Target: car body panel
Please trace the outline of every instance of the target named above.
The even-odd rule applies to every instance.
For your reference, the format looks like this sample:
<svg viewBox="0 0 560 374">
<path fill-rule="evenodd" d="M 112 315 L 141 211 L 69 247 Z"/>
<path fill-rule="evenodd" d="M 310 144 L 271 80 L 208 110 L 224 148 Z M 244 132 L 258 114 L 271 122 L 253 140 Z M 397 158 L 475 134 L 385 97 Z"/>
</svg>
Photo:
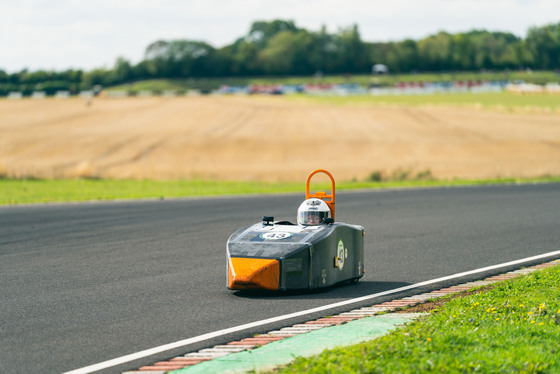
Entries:
<svg viewBox="0 0 560 374">
<path fill-rule="evenodd" d="M 228 289 L 264 289 L 293 290 L 314 289 L 328 287 L 341 282 L 357 280 L 363 276 L 364 252 L 364 227 L 342 223 L 325 223 L 315 226 L 294 225 L 286 221 L 276 222 L 263 221 L 243 228 L 232 234 L 227 243 L 228 271 Z M 239 259 L 276 260 L 279 266 L 277 273 L 269 269 L 272 263 L 264 262 L 269 268 L 261 270 L 257 269 L 246 270 L 240 263 L 248 262 Z M 262 281 L 253 281 L 252 278 L 267 273 L 266 287 L 262 287 Z M 278 279 L 273 280 L 278 274 Z"/>
</svg>

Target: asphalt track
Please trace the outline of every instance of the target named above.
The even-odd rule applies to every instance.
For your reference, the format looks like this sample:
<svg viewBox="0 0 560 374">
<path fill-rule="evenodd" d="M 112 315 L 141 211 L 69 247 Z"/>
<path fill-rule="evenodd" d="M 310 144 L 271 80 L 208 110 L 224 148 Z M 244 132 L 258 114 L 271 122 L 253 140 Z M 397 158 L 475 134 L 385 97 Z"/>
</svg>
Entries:
<svg viewBox="0 0 560 374">
<path fill-rule="evenodd" d="M 226 328 L 404 286 L 461 272 L 559 250 L 560 246 L 560 184 L 541 184 L 451 188 L 411 189 L 337 193 L 337 220 L 364 225 L 366 232 L 365 277 L 356 285 L 344 285 L 321 292 L 277 295 L 233 292 L 226 289 L 225 244 L 229 235 L 238 228 L 256 222 L 264 215 L 272 215 L 279 219 L 294 220 L 296 210 L 303 198 L 302 194 L 273 196 L 19 206 L 0 208 L 0 373 L 60 373 L 183 339 Z M 194 350 L 306 320 L 301 318 L 224 337 L 188 348 Z M 186 347 L 109 368 L 102 372 L 120 372 L 186 352 Z"/>
</svg>

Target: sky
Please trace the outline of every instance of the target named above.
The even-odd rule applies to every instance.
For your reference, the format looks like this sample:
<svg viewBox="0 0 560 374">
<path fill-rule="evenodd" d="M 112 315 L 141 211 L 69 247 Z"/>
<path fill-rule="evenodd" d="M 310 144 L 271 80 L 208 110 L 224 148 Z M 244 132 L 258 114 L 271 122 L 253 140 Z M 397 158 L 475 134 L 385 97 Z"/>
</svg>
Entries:
<svg viewBox="0 0 560 374">
<path fill-rule="evenodd" d="M 281 19 L 294 21 L 297 27 L 317 32 L 324 24 L 330 34 L 357 23 L 363 42 L 400 41 L 406 38 L 420 39 L 442 30 L 453 33 L 478 29 L 509 32 L 524 38 L 530 27 L 560 22 L 560 0 L 286 0 L 29 0 L 0 0 L 0 69 L 10 73 L 27 69 L 31 71 L 79 69 L 87 71 L 97 68 L 112 68 L 117 58 L 122 57 L 135 64 L 142 60 L 147 46 L 157 40 L 187 39 L 207 42 L 216 48 L 231 44 L 238 38 L 247 34 L 253 21 Z"/>
</svg>

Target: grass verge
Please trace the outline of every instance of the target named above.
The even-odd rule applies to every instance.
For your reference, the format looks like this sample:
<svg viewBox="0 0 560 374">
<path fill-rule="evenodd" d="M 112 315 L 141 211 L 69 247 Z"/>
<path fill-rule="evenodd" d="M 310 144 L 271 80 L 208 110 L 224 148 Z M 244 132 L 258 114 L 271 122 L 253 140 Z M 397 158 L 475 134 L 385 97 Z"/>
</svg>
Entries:
<svg viewBox="0 0 560 374">
<path fill-rule="evenodd" d="M 129 199 L 157 199 L 187 197 L 229 195 L 260 193 L 274 193 L 291 192 L 301 189 L 300 184 L 292 183 L 237 182 L 219 181 L 189 180 L 165 181 L 143 180 L 80 179 L 46 180 L 42 179 L 0 179 L 0 204 L 44 203 L 54 202 Z"/>
<path fill-rule="evenodd" d="M 524 95 L 507 92 L 499 92 L 495 93 L 464 93 L 448 94 L 410 95 L 362 96 L 348 96 L 344 97 L 322 96 L 294 96 L 288 98 L 296 100 L 320 103 L 331 105 L 406 105 L 410 106 L 429 105 L 439 105 L 443 106 L 448 105 L 473 108 L 490 109 L 496 109 L 513 113 L 557 113 L 560 109 L 560 101 L 558 95 L 548 95 L 544 94 L 534 95 Z"/>
<path fill-rule="evenodd" d="M 441 307 L 432 311 L 430 315 L 378 339 L 357 345 L 325 351 L 320 355 L 308 358 L 299 358 L 290 365 L 280 370 L 281 373 L 409 373 L 440 372 L 451 373 L 477 372 L 490 373 L 560 373 L 560 298 L 560 266 L 553 267 L 535 272 L 530 275 L 499 283 L 488 291 L 451 299 Z"/>
<path fill-rule="evenodd" d="M 60 202 L 127 199 L 157 199 L 191 197 L 227 195 L 263 194 L 286 193 L 304 193 L 305 189 L 304 181 L 300 183 L 292 182 L 240 182 L 193 180 L 161 181 L 143 180 L 66 179 L 62 180 L 18 179 L 0 178 L 0 205 L 15 204 Z M 560 182 L 560 177 L 539 177 L 541 178 L 521 179 L 452 180 L 414 179 L 352 181 L 336 183 L 336 190 L 390 188 L 453 186 L 493 184 L 532 183 Z M 319 184 L 310 186 L 312 190 L 330 190 L 330 184 Z"/>
</svg>

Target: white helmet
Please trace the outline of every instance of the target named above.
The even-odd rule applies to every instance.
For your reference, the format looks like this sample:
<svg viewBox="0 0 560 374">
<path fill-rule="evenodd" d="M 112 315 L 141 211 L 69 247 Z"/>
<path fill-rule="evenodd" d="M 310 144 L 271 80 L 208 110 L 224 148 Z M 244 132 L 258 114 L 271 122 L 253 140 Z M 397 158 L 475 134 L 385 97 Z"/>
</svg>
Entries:
<svg viewBox="0 0 560 374">
<path fill-rule="evenodd" d="M 303 225 L 318 225 L 322 223 L 324 219 L 329 217 L 330 213 L 330 210 L 328 206 L 323 200 L 315 198 L 311 198 L 306 200 L 302 203 L 298 209 L 298 213 L 297 218 L 298 224 Z"/>
</svg>

